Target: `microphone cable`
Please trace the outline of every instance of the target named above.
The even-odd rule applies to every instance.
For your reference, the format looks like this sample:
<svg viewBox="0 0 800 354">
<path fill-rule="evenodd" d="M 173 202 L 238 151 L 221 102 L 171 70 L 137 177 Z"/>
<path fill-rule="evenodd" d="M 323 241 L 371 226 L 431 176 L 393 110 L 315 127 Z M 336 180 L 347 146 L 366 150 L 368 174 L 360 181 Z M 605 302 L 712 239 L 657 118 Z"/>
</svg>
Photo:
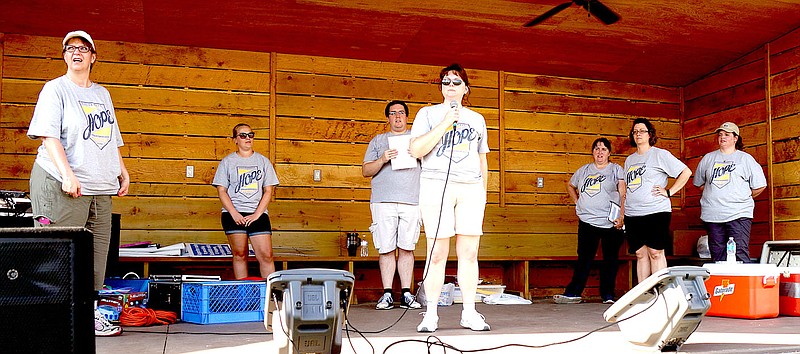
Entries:
<svg viewBox="0 0 800 354">
<path fill-rule="evenodd" d="M 575 338 L 558 342 L 553 342 L 541 345 L 530 345 L 515 343 L 506 344 L 492 347 L 473 349 L 461 349 L 446 343 L 434 336 L 429 336 L 426 340 L 410 339 L 396 341 L 387 346 L 382 353 L 386 354 L 391 347 L 403 343 L 425 343 L 427 347 L 427 353 L 431 354 L 431 347 L 436 346 L 446 349 L 450 349 L 460 353 L 472 353 L 492 351 L 505 348 L 518 347 L 534 349 L 538 349 L 575 342 L 587 337 L 592 334 L 633 318 L 645 312 L 654 306 L 658 302 L 659 294 L 658 289 L 654 287 L 652 291 L 655 295 L 651 303 L 644 309 L 630 316 L 618 321 L 601 326 Z M 430 342 L 431 338 L 435 338 L 436 342 Z"/>
</svg>

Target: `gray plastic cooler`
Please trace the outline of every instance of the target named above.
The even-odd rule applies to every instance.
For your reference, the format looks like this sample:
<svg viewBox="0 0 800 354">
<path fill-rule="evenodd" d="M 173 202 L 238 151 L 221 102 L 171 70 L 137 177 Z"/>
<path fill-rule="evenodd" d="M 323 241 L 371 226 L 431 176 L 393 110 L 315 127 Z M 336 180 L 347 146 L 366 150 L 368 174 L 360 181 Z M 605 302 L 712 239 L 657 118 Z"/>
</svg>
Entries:
<svg viewBox="0 0 800 354">
<path fill-rule="evenodd" d="M 265 306 L 265 327 L 272 330 L 276 352 L 281 354 L 326 353 L 337 354 L 341 352 L 342 338 L 345 316 L 348 311 L 354 285 L 354 277 L 352 273 L 342 270 L 310 268 L 278 271 L 268 276 L 267 291 L 267 306 Z M 278 303 L 277 310 L 275 305 L 276 299 Z"/>
</svg>

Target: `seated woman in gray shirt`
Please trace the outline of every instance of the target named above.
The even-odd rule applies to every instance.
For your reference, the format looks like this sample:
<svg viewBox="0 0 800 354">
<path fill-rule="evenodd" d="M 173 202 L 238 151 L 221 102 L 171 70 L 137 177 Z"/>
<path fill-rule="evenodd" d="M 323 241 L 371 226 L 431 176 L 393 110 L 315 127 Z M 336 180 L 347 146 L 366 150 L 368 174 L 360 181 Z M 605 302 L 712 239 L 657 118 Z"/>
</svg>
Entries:
<svg viewBox="0 0 800 354">
<path fill-rule="evenodd" d="M 726 243 L 731 236 L 736 244 L 736 260 L 746 263 L 750 263 L 749 243 L 754 207 L 754 199 L 765 189 L 767 184 L 762 168 L 750 154 L 742 151 L 744 145 L 740 136 L 738 126 L 731 122 L 725 122 L 716 130 L 719 149 L 706 154 L 699 163 L 694 179 L 693 184 L 703 190 L 701 205 L 701 217 L 709 234 L 709 250 L 714 261 L 724 261 L 726 257 Z"/>
</svg>

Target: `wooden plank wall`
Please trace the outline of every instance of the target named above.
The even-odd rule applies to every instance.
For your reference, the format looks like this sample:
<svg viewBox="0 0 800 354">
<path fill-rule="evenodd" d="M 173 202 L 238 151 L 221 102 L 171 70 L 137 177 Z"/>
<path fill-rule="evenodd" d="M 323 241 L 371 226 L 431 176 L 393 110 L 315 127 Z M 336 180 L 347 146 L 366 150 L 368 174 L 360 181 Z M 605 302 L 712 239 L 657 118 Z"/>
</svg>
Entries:
<svg viewBox="0 0 800 354">
<path fill-rule="evenodd" d="M 133 181 L 129 197 L 115 198 L 114 210 L 122 214 L 122 242 L 150 240 L 166 244 L 177 242 L 226 242 L 218 221 L 219 205 L 214 189 L 209 186 L 219 159 L 234 150 L 229 129 L 238 122 L 249 122 L 257 133 L 256 149 L 272 158 L 281 181 L 270 209 L 276 234 L 275 245 L 293 246 L 318 255 L 340 255 L 343 232 L 354 230 L 365 234 L 369 225 L 369 179 L 361 176 L 360 167 L 368 140 L 386 129 L 383 107 L 391 98 L 409 101 L 412 117 L 420 107 L 442 100 L 436 80 L 440 67 L 304 56 L 98 41 L 98 62 L 93 70 L 93 79 L 107 87 L 113 96 L 125 142 L 123 153 Z M 608 135 L 619 149 L 617 158 L 620 163 L 627 152 L 625 135 L 632 117 L 645 116 L 656 120 L 664 135 L 661 145 L 679 153 L 679 96 L 676 88 L 470 70 L 472 88 L 469 100 L 472 107 L 486 117 L 489 128 L 490 164 L 489 204 L 486 220 L 487 241 L 480 254 L 487 257 L 574 256 L 576 219 L 563 186 L 575 168 L 590 161 L 589 145 L 596 136 Z M 65 72 L 57 38 L 7 34 L 3 39 L 2 128 L 0 188 L 25 190 L 38 142 L 27 139 L 25 134 L 41 85 Z M 187 164 L 195 167 L 195 178 L 184 177 Z M 322 170 L 322 182 L 312 181 L 314 169 Z M 535 188 L 537 176 L 545 179 L 544 189 Z"/>
<path fill-rule="evenodd" d="M 797 124 L 800 120 L 800 74 L 800 30 L 795 30 L 723 67 L 685 88 L 684 157 L 693 172 L 703 155 L 717 148 L 715 129 L 726 120 L 739 124 L 746 151 L 762 164 L 769 183 L 768 189 L 757 198 L 751 241 L 751 257 L 759 257 L 762 243 L 769 240 L 797 239 L 800 223 L 800 172 L 800 156 L 798 152 L 800 129 Z M 701 229 L 699 202 L 701 191 L 691 185 L 687 190 L 685 214 L 690 228 Z"/>
<path fill-rule="evenodd" d="M 592 161 L 590 150 L 592 141 L 598 137 L 605 136 L 611 140 L 614 151 L 613 161 L 623 165 L 626 156 L 634 151 L 629 145 L 627 134 L 634 117 L 648 117 L 660 129 L 662 138 L 658 145 L 680 154 L 680 110 L 678 89 L 647 85 L 594 81 L 589 80 L 508 73 L 504 79 L 503 139 L 504 149 L 501 153 L 505 168 L 501 173 L 504 184 L 501 196 L 502 211 L 518 210 L 521 215 L 517 220 L 504 218 L 496 219 L 506 225 L 491 224 L 495 218 L 487 218 L 486 223 L 502 233 L 522 233 L 526 243 L 533 242 L 546 234 L 558 241 L 550 245 L 535 245 L 547 247 L 550 253 L 565 256 L 575 255 L 577 220 L 572 203 L 565 191 L 566 183 L 577 168 Z M 537 178 L 543 178 L 544 184 L 542 188 L 537 187 Z M 543 215 L 531 215 L 532 210 Z M 528 235 L 533 231 L 538 235 Z"/>
<path fill-rule="evenodd" d="M 769 44 L 766 57 L 769 62 L 769 85 L 770 111 L 772 123 L 772 140 L 773 144 L 772 179 L 774 198 L 774 240 L 798 239 L 800 234 L 800 93 L 800 30 L 796 30 Z"/>
<path fill-rule="evenodd" d="M 440 67 L 306 56 L 98 41 L 99 57 L 92 77 L 111 91 L 125 140 L 123 151 L 133 181 L 130 196 L 114 200 L 115 211 L 122 214 L 122 242 L 150 240 L 166 244 L 178 242 L 226 242 L 218 221 L 220 206 L 210 182 L 219 159 L 234 150 L 229 131 L 236 122 L 249 122 L 257 133 L 256 150 L 272 158 L 281 182 L 270 208 L 277 246 L 294 247 L 303 252 L 328 256 L 341 255 L 344 232 L 355 230 L 365 235 L 369 224 L 369 180 L 361 176 L 360 167 L 368 140 L 386 129 L 383 107 L 391 98 L 409 101 L 412 117 L 422 106 L 442 100 L 435 81 Z M 776 216 L 783 236 L 796 228 L 797 190 L 796 122 L 798 118 L 796 37 L 774 43 L 771 56 L 754 52 L 686 89 L 469 69 L 472 84 L 471 105 L 486 117 L 489 128 L 490 170 L 489 197 L 481 255 L 487 257 L 562 257 L 575 255 L 577 219 L 563 187 L 577 167 L 591 161 L 589 146 L 597 136 L 610 137 L 615 149 L 613 160 L 621 164 L 631 151 L 626 136 L 634 117 L 650 117 L 659 131 L 659 145 L 685 158 L 693 170 L 702 155 L 714 148 L 713 129 L 723 121 L 734 120 L 741 125 L 747 149 L 766 166 L 767 134 L 765 60 L 770 57 L 774 120 L 775 140 L 776 186 Z M 28 190 L 27 182 L 38 141 L 27 140 L 25 133 L 42 83 L 65 72 L 58 38 L 18 35 L 1 36 L 0 129 L 0 189 Z M 687 208 L 673 227 L 680 229 L 698 227 L 698 191 L 688 190 L 685 197 Z M 769 235 L 768 192 L 758 199 L 757 231 Z M 187 164 L 195 167 L 195 178 L 184 177 Z M 322 181 L 313 182 L 313 170 L 321 169 Z M 676 196 L 672 204 L 680 209 L 684 196 Z M 544 179 L 543 189 L 535 186 L 539 177 Z"/>
<path fill-rule="evenodd" d="M 168 244 L 179 241 L 196 242 L 222 242 L 226 238 L 218 232 L 188 233 L 184 230 L 213 230 L 218 228 L 216 193 L 209 185 L 218 161 L 231 150 L 230 128 L 238 122 L 246 122 L 259 129 L 259 135 L 267 133 L 269 113 L 270 54 L 104 41 L 97 41 L 98 61 L 94 66 L 92 78 L 110 91 L 116 109 L 125 146 L 121 150 L 132 179 L 129 197 L 115 198 L 113 210 L 122 214 L 122 242 L 146 239 Z M 29 190 L 26 183 L 39 142 L 25 138 L 25 134 L 39 92 L 45 81 L 64 74 L 65 68 L 58 38 L 17 35 L 6 35 L 4 39 L 2 109 L 3 137 L 2 144 L 3 171 L 2 188 Z M 187 164 L 195 167 L 195 178 L 184 177 Z"/>
<path fill-rule="evenodd" d="M 731 121 L 739 125 L 742 140 L 745 145 L 744 151 L 752 155 L 763 167 L 768 177 L 767 136 L 769 131 L 766 106 L 765 63 L 763 51 L 757 50 L 735 61 L 685 88 L 685 116 L 684 133 L 685 143 L 684 158 L 688 166 L 695 172 L 700 161 L 705 154 L 718 149 L 716 129 L 724 122 Z M 770 232 L 769 189 L 756 199 L 750 251 L 752 257 L 759 257 L 763 242 L 771 239 Z M 702 191 L 690 182 L 686 186 L 686 205 L 685 212 L 690 228 L 703 230 L 700 214 L 700 199 Z"/>
</svg>

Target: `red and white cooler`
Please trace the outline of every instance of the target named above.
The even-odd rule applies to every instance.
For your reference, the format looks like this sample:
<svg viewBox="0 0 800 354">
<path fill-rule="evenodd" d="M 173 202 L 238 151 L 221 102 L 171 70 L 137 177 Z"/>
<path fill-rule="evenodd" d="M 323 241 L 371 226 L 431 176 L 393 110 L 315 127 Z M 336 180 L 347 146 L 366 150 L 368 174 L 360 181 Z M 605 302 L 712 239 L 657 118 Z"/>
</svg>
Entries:
<svg viewBox="0 0 800 354">
<path fill-rule="evenodd" d="M 710 277 L 704 282 L 710 297 L 711 306 L 706 315 L 715 316 L 754 319 L 778 317 L 779 311 L 779 292 L 781 279 L 779 269 L 773 264 L 743 264 L 721 263 L 711 263 L 703 265 L 710 273 Z"/>
<path fill-rule="evenodd" d="M 780 268 L 781 274 L 779 293 L 779 312 L 781 315 L 796 316 L 800 316 L 800 267 L 785 267 Z"/>
</svg>

